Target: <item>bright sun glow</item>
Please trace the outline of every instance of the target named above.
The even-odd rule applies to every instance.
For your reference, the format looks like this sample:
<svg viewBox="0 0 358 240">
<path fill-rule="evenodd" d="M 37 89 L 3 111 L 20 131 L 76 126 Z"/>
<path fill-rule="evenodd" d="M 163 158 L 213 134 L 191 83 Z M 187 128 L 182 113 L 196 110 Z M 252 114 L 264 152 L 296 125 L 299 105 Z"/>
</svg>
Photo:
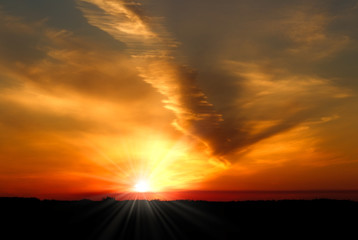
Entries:
<svg viewBox="0 0 358 240">
<path fill-rule="evenodd" d="M 149 185 L 146 181 L 142 180 L 138 182 L 135 186 L 135 191 L 140 192 L 148 192 L 150 189 Z"/>
</svg>

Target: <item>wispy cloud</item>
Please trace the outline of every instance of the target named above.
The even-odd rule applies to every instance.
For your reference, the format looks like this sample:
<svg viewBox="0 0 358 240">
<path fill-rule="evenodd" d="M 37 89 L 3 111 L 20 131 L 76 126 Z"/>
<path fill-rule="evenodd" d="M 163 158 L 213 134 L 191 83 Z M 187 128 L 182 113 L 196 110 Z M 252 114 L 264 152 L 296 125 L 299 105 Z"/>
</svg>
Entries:
<svg viewBox="0 0 358 240">
<path fill-rule="evenodd" d="M 263 63 L 259 64 L 253 63 L 227 61 L 229 71 L 236 73 L 237 77 L 242 80 L 240 85 L 243 93 L 240 98 L 236 100 L 236 108 L 241 109 L 241 113 L 246 116 L 245 126 L 249 129 L 249 133 L 246 140 L 251 144 L 291 129 L 314 118 L 318 118 L 333 104 L 338 101 L 351 97 L 353 94 L 351 90 L 337 85 L 331 80 L 318 77 L 299 75 L 295 75 L 282 69 Z"/>
<path fill-rule="evenodd" d="M 246 120 L 229 120 L 215 109 L 197 83 L 197 75 L 195 70 L 181 64 L 175 58 L 179 53 L 174 54 L 176 42 L 157 18 L 149 17 L 144 11 L 139 3 L 124 1 L 83 0 L 78 3 L 89 23 L 105 31 L 128 46 L 128 52 L 132 54 L 135 63 L 143 80 L 151 85 L 166 98 L 163 102 L 166 108 L 174 112 L 176 117 L 173 125 L 184 134 L 189 135 L 206 145 L 210 154 L 225 162 L 226 156 L 231 153 L 251 145 L 257 142 L 293 128 L 310 118 L 322 104 L 318 103 L 324 99 L 349 97 L 350 93 L 335 86 L 330 81 L 323 78 L 291 74 L 275 66 L 268 72 L 262 71 L 265 67 L 265 62 L 260 66 L 241 62 L 233 63 L 228 70 L 242 82 L 243 95 L 235 99 L 237 108 L 244 115 Z M 286 54 L 304 54 L 310 51 L 310 56 L 319 59 L 338 51 L 347 43 L 349 38 L 337 36 L 333 37 L 328 34 L 325 27 L 331 19 L 327 14 L 312 12 L 306 12 L 301 9 L 292 12 L 286 10 L 287 16 L 276 23 L 278 29 L 289 37 L 291 43 L 291 47 Z M 257 120 L 249 109 L 266 115 L 265 119 L 260 120 L 272 122 L 265 127 L 254 125 Z M 309 98 L 314 104 L 307 103 Z"/>
<path fill-rule="evenodd" d="M 176 43 L 158 21 L 143 14 L 138 3 L 123 1 L 94 1 L 86 0 L 81 2 L 91 3 L 92 7 L 86 5 L 80 4 L 80 8 L 88 19 L 89 23 L 107 32 L 117 39 L 127 44 L 130 53 L 135 52 L 134 56 L 141 76 L 143 80 L 150 84 L 167 98 L 163 101 L 166 107 L 175 113 L 176 118 L 173 124 L 180 131 L 197 139 L 208 147 L 210 154 L 221 156 L 237 147 L 237 143 L 233 142 L 231 136 L 239 134 L 233 129 L 225 129 L 225 124 L 222 115 L 216 112 L 213 105 L 209 102 L 205 94 L 198 86 L 196 82 L 196 74 L 194 70 L 180 64 L 176 61 L 171 53 Z M 94 10 L 93 5 L 99 9 Z"/>
<path fill-rule="evenodd" d="M 287 35 L 294 45 L 287 52 L 294 55 L 307 56 L 311 58 L 311 60 L 317 60 L 329 57 L 344 49 L 350 42 L 350 37 L 346 35 L 343 35 L 328 31 L 328 26 L 339 17 L 337 16 L 333 16 L 324 11 L 317 11 L 317 9 L 309 4 L 304 4 L 294 9 L 290 8 L 285 11 L 285 18 L 280 22 L 281 26 L 281 31 L 287 34 Z"/>
</svg>

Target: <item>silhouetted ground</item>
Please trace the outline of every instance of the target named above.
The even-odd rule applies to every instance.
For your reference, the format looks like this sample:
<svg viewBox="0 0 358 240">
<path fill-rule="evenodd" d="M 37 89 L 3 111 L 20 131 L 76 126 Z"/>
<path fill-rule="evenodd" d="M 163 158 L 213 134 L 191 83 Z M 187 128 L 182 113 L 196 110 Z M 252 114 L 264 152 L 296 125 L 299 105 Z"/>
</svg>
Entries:
<svg viewBox="0 0 358 240">
<path fill-rule="evenodd" d="M 113 239 L 254 239 L 281 238 L 290 239 L 298 237 L 304 239 L 332 237 L 336 239 L 358 239 L 358 202 L 331 200 L 293 200 L 271 201 L 219 202 L 191 201 L 115 201 L 111 199 L 100 201 L 83 200 L 79 201 L 58 201 L 17 198 L 0 198 L 1 230 L 1 239 L 98 239 L 102 240 Z"/>
</svg>

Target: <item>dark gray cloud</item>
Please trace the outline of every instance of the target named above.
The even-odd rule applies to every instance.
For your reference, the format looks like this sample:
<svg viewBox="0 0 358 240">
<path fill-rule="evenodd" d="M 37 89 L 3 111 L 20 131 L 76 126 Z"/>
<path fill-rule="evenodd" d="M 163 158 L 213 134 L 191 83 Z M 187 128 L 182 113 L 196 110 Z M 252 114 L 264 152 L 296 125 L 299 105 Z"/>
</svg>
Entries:
<svg viewBox="0 0 358 240">
<path fill-rule="evenodd" d="M 164 102 L 167 108 L 173 111 L 177 117 L 174 124 L 179 130 L 198 139 L 208 146 L 214 156 L 224 156 L 282 132 L 286 131 L 315 116 L 316 111 L 329 102 L 330 97 L 326 93 L 333 93 L 332 98 L 344 98 L 350 95 L 329 79 L 320 76 L 316 66 L 323 61 L 334 58 L 354 41 L 349 35 L 329 30 L 331 25 L 337 17 L 342 16 L 352 7 L 352 3 L 345 3 L 333 12 L 332 6 L 339 4 L 338 2 L 280 1 L 268 2 L 264 1 L 254 2 L 245 1 L 221 3 L 209 1 L 204 4 L 198 1 L 181 3 L 173 2 L 164 4 L 157 12 L 166 13 L 167 30 L 143 11 L 144 7 L 152 8 L 149 3 L 142 6 L 124 1 L 117 1 L 98 2 L 86 0 L 101 9 L 100 13 L 83 7 L 81 8 L 89 23 L 107 32 L 117 39 L 126 43 L 130 52 L 143 60 L 140 65 L 141 77 L 167 98 Z M 173 41 L 171 35 L 182 44 L 174 51 L 165 45 Z M 268 121 L 271 125 L 258 132 L 261 122 Z M 286 98 L 287 104 L 283 106 L 278 98 Z M 181 67 L 183 62 L 187 63 L 191 68 Z M 177 60 L 161 58 L 168 55 Z M 319 87 L 327 92 L 315 92 Z M 298 88 L 290 88 L 297 83 Z M 312 103 L 307 103 L 306 99 L 310 99 Z M 253 112 L 261 112 L 261 116 Z M 259 122 L 256 126 L 253 122 Z"/>
</svg>

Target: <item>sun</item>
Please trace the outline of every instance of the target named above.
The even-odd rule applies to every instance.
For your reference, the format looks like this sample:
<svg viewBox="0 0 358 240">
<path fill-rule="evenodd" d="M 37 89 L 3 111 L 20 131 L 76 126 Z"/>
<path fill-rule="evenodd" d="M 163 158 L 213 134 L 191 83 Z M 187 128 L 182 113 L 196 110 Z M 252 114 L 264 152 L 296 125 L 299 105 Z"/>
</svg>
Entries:
<svg viewBox="0 0 358 240">
<path fill-rule="evenodd" d="M 136 185 L 134 187 L 135 191 L 138 192 L 146 192 L 150 191 L 150 187 L 147 181 L 143 180 L 139 180 L 141 181 L 138 181 Z"/>
</svg>

